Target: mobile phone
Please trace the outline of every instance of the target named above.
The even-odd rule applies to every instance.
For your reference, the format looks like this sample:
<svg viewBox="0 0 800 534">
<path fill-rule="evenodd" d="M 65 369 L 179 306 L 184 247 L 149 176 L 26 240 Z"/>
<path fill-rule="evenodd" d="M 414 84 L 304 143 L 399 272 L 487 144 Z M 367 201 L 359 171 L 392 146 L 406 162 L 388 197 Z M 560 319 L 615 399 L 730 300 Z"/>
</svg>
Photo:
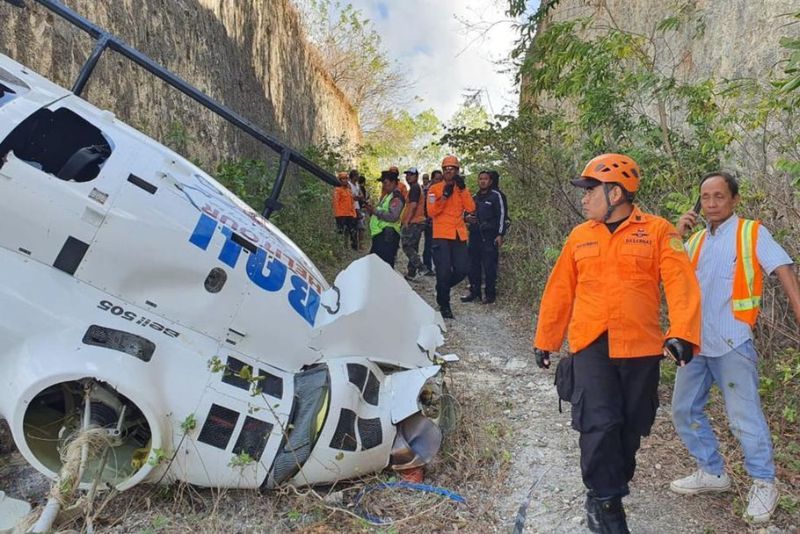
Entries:
<svg viewBox="0 0 800 534">
<path fill-rule="evenodd" d="M 698 197 L 696 202 L 694 205 L 693 209 L 694 213 L 698 214 L 699 215 L 700 214 L 701 206 L 701 197 Z"/>
</svg>

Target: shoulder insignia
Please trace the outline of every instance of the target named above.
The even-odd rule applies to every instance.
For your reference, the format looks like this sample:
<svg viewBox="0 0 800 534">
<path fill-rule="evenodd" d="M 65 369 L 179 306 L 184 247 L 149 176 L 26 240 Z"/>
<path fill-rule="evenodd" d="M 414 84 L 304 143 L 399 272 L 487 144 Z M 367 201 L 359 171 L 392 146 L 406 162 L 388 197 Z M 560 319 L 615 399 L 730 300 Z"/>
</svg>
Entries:
<svg viewBox="0 0 800 534">
<path fill-rule="evenodd" d="M 669 241 L 669 245 L 674 251 L 679 252 L 683 252 L 685 251 L 683 243 L 678 237 L 672 237 Z"/>
</svg>

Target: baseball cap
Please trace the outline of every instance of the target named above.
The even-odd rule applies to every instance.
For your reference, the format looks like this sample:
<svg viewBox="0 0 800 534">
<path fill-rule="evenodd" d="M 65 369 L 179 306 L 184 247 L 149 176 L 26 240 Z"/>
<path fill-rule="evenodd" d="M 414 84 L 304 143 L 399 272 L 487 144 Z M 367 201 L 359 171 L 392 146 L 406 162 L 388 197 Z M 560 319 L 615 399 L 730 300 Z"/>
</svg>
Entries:
<svg viewBox="0 0 800 534">
<path fill-rule="evenodd" d="M 420 173 L 416 167 L 411 167 L 405 171 L 404 170 L 404 174 L 412 174 L 416 175 Z"/>
</svg>

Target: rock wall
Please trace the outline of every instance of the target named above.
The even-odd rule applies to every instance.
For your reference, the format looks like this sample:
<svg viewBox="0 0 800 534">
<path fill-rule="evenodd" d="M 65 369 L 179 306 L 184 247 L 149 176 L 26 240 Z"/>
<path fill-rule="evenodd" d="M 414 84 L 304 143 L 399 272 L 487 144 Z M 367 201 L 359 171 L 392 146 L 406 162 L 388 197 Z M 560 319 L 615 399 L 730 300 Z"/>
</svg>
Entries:
<svg viewBox="0 0 800 534">
<path fill-rule="evenodd" d="M 91 21 L 123 39 L 203 91 L 268 132 L 300 149 L 306 146 L 343 137 L 350 145 L 360 142 L 361 134 L 355 110 L 323 69 L 315 51 L 305 39 L 296 10 L 288 0 L 66 0 L 67 5 Z M 122 119 L 194 159 L 211 166 L 220 159 L 263 155 L 266 150 L 195 103 L 118 55 L 106 51 L 84 95 L 89 101 L 118 115 Z M 27 9 L 22 10 L 0 1 L 0 51 L 69 89 L 94 43 L 89 36 L 50 14 L 31 0 L 26 0 Z"/>
<path fill-rule="evenodd" d="M 787 26 L 793 19 L 786 15 L 800 10 L 797 0 L 684 0 L 674 1 L 652 0 L 561 0 L 546 18 L 543 28 L 553 21 L 562 21 L 591 16 L 594 21 L 593 27 L 603 31 L 615 27 L 651 38 L 656 53 L 656 66 L 664 71 L 673 72 L 679 81 L 690 82 L 711 77 L 723 79 L 762 78 L 771 71 L 785 54 L 779 43 L 781 36 L 799 34 L 800 25 Z M 681 14 L 685 21 L 678 30 L 668 32 L 662 36 L 655 31 L 656 26 L 667 17 L 675 16 L 682 7 Z M 526 102 L 523 80 L 522 102 Z"/>
</svg>

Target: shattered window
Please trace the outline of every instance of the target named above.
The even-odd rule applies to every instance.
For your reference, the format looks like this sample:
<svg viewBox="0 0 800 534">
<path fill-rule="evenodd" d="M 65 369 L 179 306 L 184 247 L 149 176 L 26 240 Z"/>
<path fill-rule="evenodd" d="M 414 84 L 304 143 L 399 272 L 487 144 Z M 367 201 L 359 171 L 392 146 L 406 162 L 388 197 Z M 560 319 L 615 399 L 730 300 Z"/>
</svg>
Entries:
<svg viewBox="0 0 800 534">
<path fill-rule="evenodd" d="M 0 68 L 0 107 L 1 107 L 19 96 L 29 91 L 28 86 L 23 82 L 11 74 Z"/>
<path fill-rule="evenodd" d="M 59 108 L 54 111 L 49 109 L 38 110 L 17 126 L 0 144 L 0 161 L 5 161 L 9 152 L 13 152 L 16 157 L 41 170 L 65 181 L 86 182 L 97 177 L 102 167 L 112 152 L 112 144 L 100 130 L 69 109 Z"/>
<path fill-rule="evenodd" d="M 0 84 L 0 106 L 2 106 L 13 99 L 17 97 L 17 92 L 12 89 L 1 83 Z"/>
</svg>

